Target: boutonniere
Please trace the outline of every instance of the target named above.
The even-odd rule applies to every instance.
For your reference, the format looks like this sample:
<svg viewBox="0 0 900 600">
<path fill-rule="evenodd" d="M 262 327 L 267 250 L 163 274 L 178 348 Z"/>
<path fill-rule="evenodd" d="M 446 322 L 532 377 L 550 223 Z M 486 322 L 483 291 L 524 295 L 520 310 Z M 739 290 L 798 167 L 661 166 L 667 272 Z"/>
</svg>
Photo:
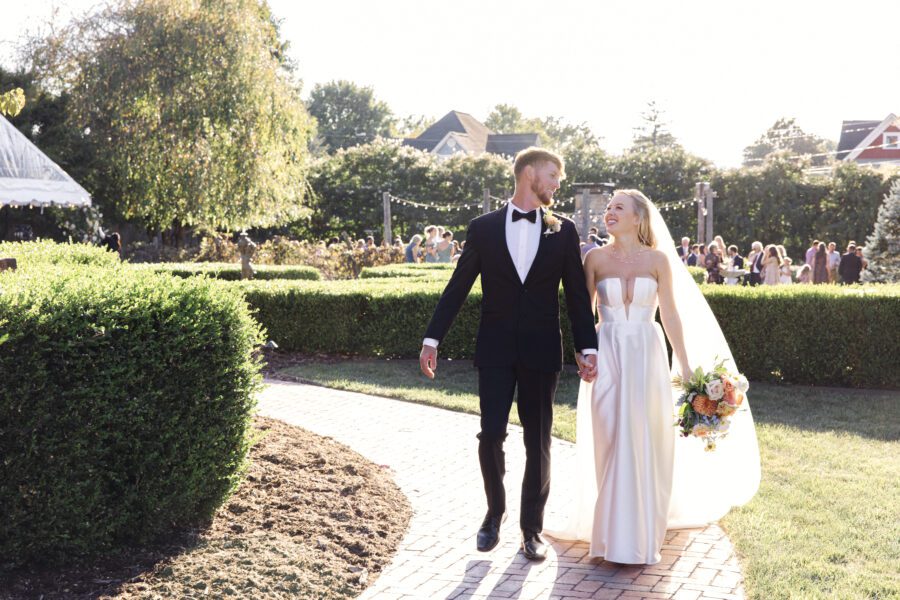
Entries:
<svg viewBox="0 0 900 600">
<path fill-rule="evenodd" d="M 561 228 L 562 221 L 552 213 L 552 211 L 548 209 L 544 209 L 543 214 L 543 220 L 547 227 L 546 231 L 544 232 L 544 236 L 559 232 Z"/>
</svg>

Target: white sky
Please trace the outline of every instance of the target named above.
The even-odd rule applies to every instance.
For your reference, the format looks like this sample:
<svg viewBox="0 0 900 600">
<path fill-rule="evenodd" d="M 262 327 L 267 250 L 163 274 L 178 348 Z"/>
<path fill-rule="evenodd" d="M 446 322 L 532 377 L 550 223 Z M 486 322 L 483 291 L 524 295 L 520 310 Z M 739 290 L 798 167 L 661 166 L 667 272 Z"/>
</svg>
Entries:
<svg viewBox="0 0 900 600">
<path fill-rule="evenodd" d="M 329 0 L 323 1 L 269 0 L 275 14 L 283 19 L 282 34 L 291 44 L 306 94 L 315 83 L 344 78 L 368 86 L 400 116 L 418 113 L 438 118 L 450 110 L 466 111 L 483 121 L 496 103 L 514 104 L 528 117 L 558 116 L 572 122 L 588 122 L 609 152 L 619 152 L 628 145 L 649 99 L 658 101 L 675 136 L 689 150 L 722 166 L 738 166 L 742 151 L 780 117 L 795 117 L 804 130 L 838 141 L 842 119 L 883 119 L 889 112 L 900 113 L 900 0 L 862 0 L 830 3 L 802 0 L 682 0 L 504 1 L 494 0 Z M 0 21 L 0 60 L 9 67 L 19 34 L 46 21 L 55 5 L 63 16 L 88 10 L 97 0 L 34 0 L 3 5 Z"/>
</svg>

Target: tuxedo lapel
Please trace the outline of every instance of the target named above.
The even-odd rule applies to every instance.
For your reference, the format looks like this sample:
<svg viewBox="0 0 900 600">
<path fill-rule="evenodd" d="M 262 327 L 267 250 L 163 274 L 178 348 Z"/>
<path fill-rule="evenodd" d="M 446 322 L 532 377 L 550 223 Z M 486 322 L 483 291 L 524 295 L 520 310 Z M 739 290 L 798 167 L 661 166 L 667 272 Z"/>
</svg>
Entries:
<svg viewBox="0 0 900 600">
<path fill-rule="evenodd" d="M 548 238 L 551 236 L 545 235 L 548 226 L 544 220 L 544 210 L 543 208 L 538 211 L 538 218 L 541 219 L 541 231 L 537 253 L 526 276 L 524 283 L 527 283 L 542 261 L 547 252 Z"/>
</svg>

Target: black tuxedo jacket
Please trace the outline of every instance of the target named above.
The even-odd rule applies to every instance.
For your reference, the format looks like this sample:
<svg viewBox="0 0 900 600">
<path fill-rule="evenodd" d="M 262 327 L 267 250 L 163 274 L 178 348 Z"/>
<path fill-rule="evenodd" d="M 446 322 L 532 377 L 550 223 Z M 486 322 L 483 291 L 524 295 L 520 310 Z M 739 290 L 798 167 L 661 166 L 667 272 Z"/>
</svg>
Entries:
<svg viewBox="0 0 900 600">
<path fill-rule="evenodd" d="M 440 341 L 444 338 L 476 279 L 480 274 L 483 294 L 475 357 L 475 367 L 519 366 L 540 371 L 560 371 L 562 364 L 562 348 L 559 318 L 559 286 L 562 281 L 576 349 L 598 348 L 593 315 L 583 273 L 577 232 L 573 221 L 563 218 L 560 231 L 546 235 L 547 225 L 542 221 L 540 243 L 533 263 L 524 282 L 520 280 L 506 243 L 506 219 L 508 204 L 499 209 L 472 220 L 468 226 L 465 249 L 439 301 L 424 336 Z"/>
</svg>

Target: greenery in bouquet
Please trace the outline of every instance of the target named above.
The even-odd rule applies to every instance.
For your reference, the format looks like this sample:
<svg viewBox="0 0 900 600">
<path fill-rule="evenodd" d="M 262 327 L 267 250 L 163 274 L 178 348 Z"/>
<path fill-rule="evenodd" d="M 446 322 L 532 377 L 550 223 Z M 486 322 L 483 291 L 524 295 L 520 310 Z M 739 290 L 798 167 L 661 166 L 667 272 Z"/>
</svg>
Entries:
<svg viewBox="0 0 900 600">
<path fill-rule="evenodd" d="M 747 379 L 742 374 L 729 372 L 723 361 L 718 361 L 711 371 L 705 372 L 699 366 L 688 379 L 677 377 L 672 382 L 683 391 L 676 404 L 676 425 L 683 437 L 698 437 L 705 441 L 705 451 L 715 451 L 717 441 L 726 436 L 730 427 L 730 419 L 743 403 L 749 386 Z"/>
</svg>

